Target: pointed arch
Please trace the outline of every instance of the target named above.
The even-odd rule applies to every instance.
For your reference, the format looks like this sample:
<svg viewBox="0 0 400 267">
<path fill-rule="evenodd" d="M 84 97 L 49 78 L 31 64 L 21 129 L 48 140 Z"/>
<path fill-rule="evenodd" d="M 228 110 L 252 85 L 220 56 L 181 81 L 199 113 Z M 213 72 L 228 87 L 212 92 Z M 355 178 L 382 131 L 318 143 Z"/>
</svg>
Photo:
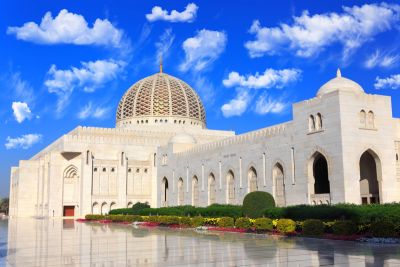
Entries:
<svg viewBox="0 0 400 267">
<path fill-rule="evenodd" d="M 309 125 L 309 132 L 311 132 L 315 131 L 315 119 L 313 115 L 310 115 L 309 118 L 308 127 Z"/>
<path fill-rule="evenodd" d="M 208 205 L 210 205 L 216 203 L 216 181 L 215 176 L 211 171 L 208 177 Z"/>
<path fill-rule="evenodd" d="M 248 171 L 247 175 L 248 179 L 248 184 L 249 192 L 253 192 L 258 190 L 257 172 L 256 169 L 252 166 L 251 166 Z"/>
<path fill-rule="evenodd" d="M 322 117 L 321 113 L 317 113 L 316 120 L 316 130 L 321 130 L 323 126 Z"/>
<path fill-rule="evenodd" d="M 367 118 L 367 127 L 371 129 L 375 128 L 375 117 L 374 112 L 370 110 L 368 113 Z"/>
<path fill-rule="evenodd" d="M 359 119 L 360 127 L 365 128 L 366 126 L 366 114 L 365 110 L 362 109 L 359 113 Z"/>
<path fill-rule="evenodd" d="M 168 180 L 165 176 L 162 180 L 161 193 L 161 199 L 162 207 L 167 207 L 168 205 L 169 186 Z"/>
<path fill-rule="evenodd" d="M 180 177 L 178 180 L 178 205 L 184 205 L 184 183 L 182 178 Z"/>
<path fill-rule="evenodd" d="M 227 203 L 230 204 L 235 204 L 235 178 L 234 174 L 232 170 L 229 170 L 226 175 L 227 189 Z"/>
<path fill-rule="evenodd" d="M 275 201 L 277 206 L 282 207 L 286 205 L 285 192 L 285 173 L 284 168 L 282 164 L 278 162 L 276 162 L 272 170 L 273 183 L 274 187 L 274 191 Z"/>
<path fill-rule="evenodd" d="M 107 214 L 109 210 L 108 209 L 107 202 L 103 202 L 101 205 L 101 211 L 100 209 L 101 215 L 103 215 Z"/>
<path fill-rule="evenodd" d="M 192 179 L 192 205 L 194 206 L 198 206 L 199 198 L 199 184 L 197 176 L 195 174 Z"/>
<path fill-rule="evenodd" d="M 78 178 L 78 171 L 77 167 L 73 165 L 69 165 L 64 171 L 64 173 L 63 177 L 66 178 Z"/>
<path fill-rule="evenodd" d="M 92 214 L 100 214 L 100 204 L 99 206 L 98 202 L 94 202 L 92 206 Z"/>
<path fill-rule="evenodd" d="M 361 203 L 364 204 L 381 203 L 381 191 L 382 171 L 381 162 L 380 158 L 376 152 L 371 149 L 366 149 L 362 154 L 359 161 L 360 175 L 360 189 Z"/>
</svg>

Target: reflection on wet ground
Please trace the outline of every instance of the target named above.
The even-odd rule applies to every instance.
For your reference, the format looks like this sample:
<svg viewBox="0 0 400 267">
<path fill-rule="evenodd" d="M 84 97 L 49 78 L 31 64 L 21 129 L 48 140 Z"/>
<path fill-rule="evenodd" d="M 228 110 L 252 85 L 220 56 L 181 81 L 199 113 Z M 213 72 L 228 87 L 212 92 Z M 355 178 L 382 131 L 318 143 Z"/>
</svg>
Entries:
<svg viewBox="0 0 400 267">
<path fill-rule="evenodd" d="M 55 220 L 16 219 L 7 221 L 0 221 L 0 266 L 157 266 L 312 266 L 400 266 L 400 245 L 383 245 L 341 241 L 335 241 L 306 238 L 282 238 L 250 234 L 208 232 L 200 233 L 193 230 L 181 230 L 164 228 L 136 229 L 129 225 L 109 225 L 94 223 L 79 223 L 72 220 Z"/>
</svg>

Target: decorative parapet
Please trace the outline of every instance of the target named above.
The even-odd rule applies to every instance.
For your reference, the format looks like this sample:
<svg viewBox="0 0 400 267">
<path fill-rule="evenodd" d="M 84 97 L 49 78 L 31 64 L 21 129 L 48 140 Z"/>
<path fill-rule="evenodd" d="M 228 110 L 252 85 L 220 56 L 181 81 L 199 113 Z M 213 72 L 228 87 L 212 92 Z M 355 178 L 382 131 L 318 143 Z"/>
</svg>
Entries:
<svg viewBox="0 0 400 267">
<path fill-rule="evenodd" d="M 219 149 L 227 146 L 243 144 L 249 142 L 251 143 L 258 140 L 263 138 L 267 138 L 279 135 L 281 135 L 286 132 L 287 129 L 291 122 L 281 124 L 277 125 L 239 135 L 208 143 L 199 145 L 196 146 L 184 151 L 176 153 L 176 157 L 183 157 L 193 153 L 199 153 Z"/>
<path fill-rule="evenodd" d="M 323 205 L 323 204 L 327 205 L 331 204 L 330 194 L 328 193 L 326 194 L 311 194 L 310 196 L 310 200 L 312 205 Z"/>
</svg>

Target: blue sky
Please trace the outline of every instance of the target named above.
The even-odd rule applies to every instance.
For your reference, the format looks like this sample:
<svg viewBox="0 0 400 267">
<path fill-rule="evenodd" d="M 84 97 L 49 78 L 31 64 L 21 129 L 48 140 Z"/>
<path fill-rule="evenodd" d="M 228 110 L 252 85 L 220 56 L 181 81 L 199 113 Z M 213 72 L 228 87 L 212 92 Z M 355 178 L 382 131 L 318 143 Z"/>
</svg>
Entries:
<svg viewBox="0 0 400 267">
<path fill-rule="evenodd" d="M 260 0 L 180 1 L 57 1 L 15 1 L 0 2 L 0 196 L 8 196 L 10 167 L 17 165 L 19 160 L 28 159 L 59 137 L 79 125 L 103 127 L 114 127 L 116 107 L 122 95 L 136 81 L 158 71 L 158 57 L 163 54 L 164 71 L 189 83 L 200 95 L 206 108 L 208 129 L 234 130 L 239 133 L 290 120 L 292 103 L 313 97 L 321 85 L 335 76 L 336 70 L 340 66 L 343 76 L 356 80 L 368 93 L 391 95 L 394 117 L 400 117 L 400 33 L 400 6 L 394 1 L 381 2 L 371 1 L 283 1 L 276 2 Z"/>
</svg>

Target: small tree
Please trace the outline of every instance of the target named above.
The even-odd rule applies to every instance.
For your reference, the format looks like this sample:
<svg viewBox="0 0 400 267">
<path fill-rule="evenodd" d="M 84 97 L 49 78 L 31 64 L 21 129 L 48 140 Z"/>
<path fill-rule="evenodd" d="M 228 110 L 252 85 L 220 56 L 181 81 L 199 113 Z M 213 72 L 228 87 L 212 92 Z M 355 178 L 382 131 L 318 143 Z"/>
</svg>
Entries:
<svg viewBox="0 0 400 267">
<path fill-rule="evenodd" d="M 9 209 L 9 198 L 3 198 L 5 199 L 1 199 L 0 202 L 0 212 L 4 212 L 7 216 L 8 215 Z"/>
<path fill-rule="evenodd" d="M 274 199 L 272 195 L 266 192 L 262 191 L 257 191 L 249 193 L 245 196 L 245 197 L 243 201 L 243 207 L 242 207 L 244 215 L 253 218 L 258 218 L 263 216 L 264 212 L 266 209 L 275 207 L 275 203 Z"/>
</svg>

